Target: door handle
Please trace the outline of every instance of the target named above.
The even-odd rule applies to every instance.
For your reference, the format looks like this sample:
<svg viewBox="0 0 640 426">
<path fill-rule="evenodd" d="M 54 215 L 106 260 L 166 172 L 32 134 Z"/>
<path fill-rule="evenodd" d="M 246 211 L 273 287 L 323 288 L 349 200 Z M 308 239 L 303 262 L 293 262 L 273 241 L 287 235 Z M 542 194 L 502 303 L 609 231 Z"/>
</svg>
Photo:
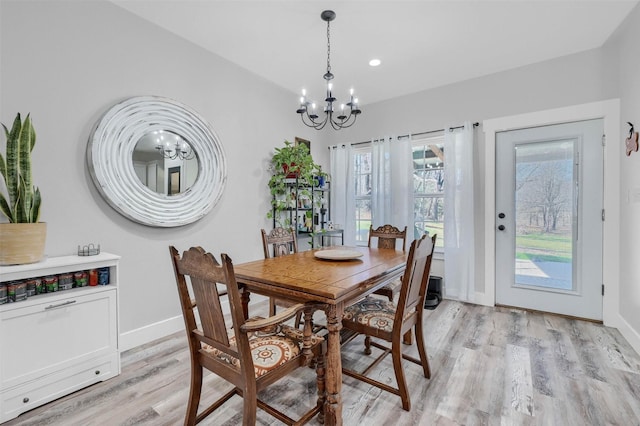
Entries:
<svg viewBox="0 0 640 426">
<path fill-rule="evenodd" d="M 505 226 L 503 225 L 499 225 L 498 228 L 498 230 L 503 231 L 505 230 Z"/>
</svg>

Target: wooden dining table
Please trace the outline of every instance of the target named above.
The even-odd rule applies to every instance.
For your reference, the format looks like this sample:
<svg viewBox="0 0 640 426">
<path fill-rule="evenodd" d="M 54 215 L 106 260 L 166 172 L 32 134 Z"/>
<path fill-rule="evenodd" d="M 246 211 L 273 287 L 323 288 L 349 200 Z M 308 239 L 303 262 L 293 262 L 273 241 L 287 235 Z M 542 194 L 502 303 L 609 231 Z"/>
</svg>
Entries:
<svg viewBox="0 0 640 426">
<path fill-rule="evenodd" d="M 344 308 L 401 276 L 405 268 L 407 252 L 402 251 L 364 247 L 348 247 L 338 246 L 300 252 L 285 256 L 258 260 L 234 265 L 236 280 L 243 290 L 244 309 L 247 316 L 249 296 L 252 292 L 293 302 L 310 304 L 319 306 L 326 313 L 327 337 L 327 348 L 325 381 L 326 399 L 324 411 L 324 420 L 326 425 L 342 425 L 342 401 L 341 394 L 342 374 L 340 333 Z M 333 250 L 317 255 L 336 254 L 339 258 L 340 250 L 353 250 L 362 255 L 351 259 L 320 259 L 316 254 L 322 250 Z"/>
</svg>

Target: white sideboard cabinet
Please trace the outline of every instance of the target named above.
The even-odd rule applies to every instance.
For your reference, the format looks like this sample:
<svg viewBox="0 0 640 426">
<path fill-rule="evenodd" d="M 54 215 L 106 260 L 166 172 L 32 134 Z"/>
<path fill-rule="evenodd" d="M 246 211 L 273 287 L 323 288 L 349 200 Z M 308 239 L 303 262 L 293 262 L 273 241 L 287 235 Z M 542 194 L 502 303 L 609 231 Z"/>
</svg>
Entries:
<svg viewBox="0 0 640 426">
<path fill-rule="evenodd" d="M 32 296 L 24 300 L 0 305 L 0 423 L 14 418 L 24 412 L 90 385 L 117 376 L 120 372 L 118 305 L 118 272 L 119 256 L 107 253 L 102 253 L 92 256 L 71 256 L 51 257 L 35 264 L 8 266 L 0 266 L 0 282 L 8 282 L 46 276 L 71 273 L 109 267 L 109 283 L 104 285 L 80 287 Z"/>
</svg>

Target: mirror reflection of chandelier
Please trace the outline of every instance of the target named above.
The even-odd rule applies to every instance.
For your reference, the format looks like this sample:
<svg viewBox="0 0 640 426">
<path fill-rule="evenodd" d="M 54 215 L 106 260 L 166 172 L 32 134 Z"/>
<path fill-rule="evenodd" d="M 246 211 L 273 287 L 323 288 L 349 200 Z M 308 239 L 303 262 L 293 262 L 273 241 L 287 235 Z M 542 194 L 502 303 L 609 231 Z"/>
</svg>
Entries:
<svg viewBox="0 0 640 426">
<path fill-rule="evenodd" d="M 358 103 L 358 99 L 354 97 L 353 89 L 351 89 L 349 102 L 345 104 L 341 104 L 338 111 L 334 111 L 334 103 L 337 99 L 333 96 L 332 92 L 333 86 L 332 81 L 335 75 L 331 72 L 330 55 L 330 22 L 335 19 L 336 13 L 330 10 L 324 10 L 321 15 L 321 19 L 327 22 L 327 70 L 323 77 L 326 82 L 326 96 L 325 100 L 326 104 L 323 109 L 325 115 L 321 119 L 316 111 L 316 103 L 308 100 L 305 89 L 303 89 L 299 107 L 296 112 L 300 114 L 303 124 L 321 131 L 328 122 L 336 130 L 338 130 L 349 127 L 355 123 L 357 117 L 361 112 Z"/>
<path fill-rule="evenodd" d="M 161 156 L 166 159 L 171 159 L 190 160 L 194 158 L 195 154 L 190 145 L 183 139 L 180 136 L 173 133 L 161 131 L 154 131 L 156 145 L 156 149 Z"/>
</svg>

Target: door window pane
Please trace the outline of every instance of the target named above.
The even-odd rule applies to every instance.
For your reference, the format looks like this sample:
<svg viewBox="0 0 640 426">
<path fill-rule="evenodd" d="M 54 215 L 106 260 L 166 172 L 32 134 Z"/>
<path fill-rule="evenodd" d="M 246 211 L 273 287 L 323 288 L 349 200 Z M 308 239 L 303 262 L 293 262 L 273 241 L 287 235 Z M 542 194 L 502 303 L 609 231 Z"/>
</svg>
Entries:
<svg viewBox="0 0 640 426">
<path fill-rule="evenodd" d="M 575 147 L 573 141 L 556 141 L 521 144 L 515 147 L 515 202 L 516 222 L 515 253 L 516 285 L 533 286 L 573 291 L 574 227 L 576 220 L 576 178 L 574 170 Z"/>
</svg>

